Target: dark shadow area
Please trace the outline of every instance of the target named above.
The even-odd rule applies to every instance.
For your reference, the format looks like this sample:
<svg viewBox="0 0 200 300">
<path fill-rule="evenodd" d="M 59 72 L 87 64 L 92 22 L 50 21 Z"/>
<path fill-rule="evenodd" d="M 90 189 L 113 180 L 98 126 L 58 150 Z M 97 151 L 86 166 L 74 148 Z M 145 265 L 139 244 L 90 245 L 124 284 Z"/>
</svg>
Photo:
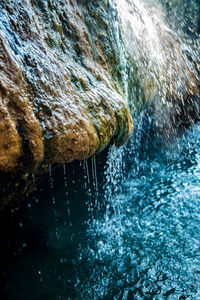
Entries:
<svg viewBox="0 0 200 300">
<path fill-rule="evenodd" d="M 103 172 L 108 150 L 106 150 L 100 154 L 96 156 L 96 164 L 94 159 L 88 159 L 87 163 L 78 161 L 62 166 L 57 169 L 50 169 L 50 173 L 47 177 L 32 194 L 24 199 L 23 203 L 18 202 L 15 206 L 7 208 L 0 212 L 0 245 L 1 265 L 0 280 L 2 285 L 0 299 L 31 299 L 66 299 L 66 295 L 70 295 L 70 297 L 76 297 L 75 292 L 76 273 L 74 261 L 81 243 L 85 243 L 87 241 L 85 229 L 90 218 L 90 210 L 94 215 L 95 205 L 98 195 L 102 195 L 103 181 Z M 93 177 L 94 171 L 97 176 L 95 181 Z M 98 181 L 98 192 L 97 194 L 96 180 Z"/>
</svg>

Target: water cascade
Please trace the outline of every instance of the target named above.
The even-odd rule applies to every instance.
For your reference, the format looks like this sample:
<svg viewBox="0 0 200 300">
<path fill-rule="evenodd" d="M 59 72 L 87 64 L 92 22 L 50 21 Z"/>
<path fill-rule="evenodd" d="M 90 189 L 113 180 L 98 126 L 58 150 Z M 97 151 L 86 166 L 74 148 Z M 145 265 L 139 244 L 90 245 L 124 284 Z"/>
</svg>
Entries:
<svg viewBox="0 0 200 300">
<path fill-rule="evenodd" d="M 66 1 L 68 7 L 79 7 L 76 17 L 83 21 L 83 11 L 88 25 L 91 21 L 89 16 L 95 17 L 101 29 L 99 44 L 104 40 L 107 53 L 101 44 L 93 50 L 98 57 L 95 68 L 99 69 L 94 72 L 92 58 L 83 53 L 78 57 L 83 61 L 73 60 L 77 53 L 72 53 L 68 67 L 71 71 L 72 82 L 76 81 L 77 99 L 85 94 L 88 107 L 85 123 L 92 125 L 88 136 L 95 137 L 90 149 L 86 147 L 89 154 L 85 155 L 77 149 L 72 156 L 83 160 L 71 162 L 71 150 L 55 153 L 56 149 L 55 140 L 59 145 L 59 149 L 67 145 L 62 139 L 67 131 L 67 137 L 72 137 L 61 122 L 56 129 L 64 130 L 63 136 L 53 135 L 50 111 L 42 126 L 47 122 L 46 137 L 49 142 L 43 147 L 52 146 L 43 167 L 47 169 L 47 178 L 30 194 L 21 201 L 0 211 L 1 233 L 1 268 L 0 279 L 3 284 L 0 297 L 7 300 L 66 299 L 199 299 L 200 295 L 200 138 L 199 64 L 198 60 L 199 18 L 200 3 L 196 0 L 191 1 L 192 9 L 182 25 L 177 20 L 184 20 L 175 9 L 175 2 L 181 4 L 188 9 L 188 4 L 183 1 L 148 0 L 104 0 L 103 3 L 112 18 L 103 20 L 87 1 Z M 110 44 L 104 33 L 111 27 L 113 42 L 118 52 L 113 48 L 113 55 L 107 56 Z M 38 6 L 43 3 L 42 13 L 48 14 L 47 6 L 53 1 L 36 1 Z M 96 31 L 96 24 L 91 26 L 87 42 L 93 44 L 92 37 Z M 109 88 L 111 92 L 111 107 L 107 101 L 104 108 L 103 97 L 109 95 Z M 31 175 L 32 180 L 36 181 L 39 171 L 33 169 Z M 37 78 L 26 69 L 29 84 L 31 79 Z M 133 119 L 134 127 L 131 138 L 127 141 L 132 129 L 131 115 Z M 103 57 L 114 62 L 109 64 L 102 63 Z M 97 96 L 97 104 L 92 104 L 92 96 Z M 75 113 L 78 117 L 78 105 L 74 103 Z M 89 115 L 94 117 L 94 125 L 90 123 Z M 68 47 L 74 51 L 72 43 L 68 40 Z M 37 93 L 35 81 L 31 88 Z M 61 94 L 59 111 L 62 116 Z M 96 80 L 103 71 L 100 83 Z M 194 14 L 193 27 L 191 27 L 192 13 Z M 80 64 L 81 70 L 72 69 Z M 54 168 L 56 163 L 62 164 L 59 168 Z M 101 151 L 97 156 L 88 155 Z M 21 54 L 17 54 L 18 64 L 20 60 Z M 71 91 L 76 88 L 69 83 Z M 115 124 L 111 126 L 112 115 Z M 58 158 L 53 160 L 52 153 Z M 72 114 L 74 108 L 69 105 Z M 101 109 L 100 118 L 97 109 Z M 55 5 L 51 17 L 55 13 Z M 78 103 L 85 109 L 84 104 Z M 167 18 L 171 23 L 167 25 Z M 112 145 L 105 147 L 112 141 Z M 107 75 L 108 70 L 112 76 Z M 108 115 L 103 114 L 104 109 Z"/>
</svg>

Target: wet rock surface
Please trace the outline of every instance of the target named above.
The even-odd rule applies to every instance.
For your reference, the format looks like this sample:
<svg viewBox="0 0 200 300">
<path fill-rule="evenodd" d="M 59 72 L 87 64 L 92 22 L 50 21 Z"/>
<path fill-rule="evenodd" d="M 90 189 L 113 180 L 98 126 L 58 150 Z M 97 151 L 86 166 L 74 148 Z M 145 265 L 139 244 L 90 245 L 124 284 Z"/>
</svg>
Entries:
<svg viewBox="0 0 200 300">
<path fill-rule="evenodd" d="M 129 1 L 125 0 L 117 1 L 117 8 L 122 24 L 122 30 L 124 38 L 124 42 L 128 57 L 129 81 L 129 88 L 131 91 L 129 94 L 130 101 L 136 108 L 141 109 L 147 104 L 154 102 L 160 112 L 161 103 L 172 102 L 172 106 L 180 100 L 184 102 L 189 98 L 193 98 L 199 95 L 199 63 L 194 54 L 194 51 L 187 45 L 182 42 L 177 34 L 170 29 L 163 20 L 162 14 L 158 15 L 159 7 L 153 7 L 153 1 L 145 1 L 135 0 Z"/>
<path fill-rule="evenodd" d="M 131 134 L 133 126 L 132 117 L 137 109 L 141 109 L 146 105 L 159 98 L 162 92 L 164 98 L 177 99 L 197 96 L 199 92 L 198 79 L 198 68 L 191 56 L 185 53 L 180 43 L 171 32 L 154 24 L 156 29 L 154 33 L 158 38 L 155 45 L 148 45 L 149 31 L 145 32 L 143 27 L 147 26 L 145 17 L 140 11 L 140 1 L 133 1 L 134 6 L 129 9 L 130 15 L 125 16 L 128 22 L 123 21 L 123 14 L 120 7 L 113 1 L 78 1 L 28 0 L 22 1 L 2 0 L 0 4 L 0 72 L 0 157 L 1 203 L 5 203 L 14 198 L 20 197 L 32 189 L 39 178 L 49 170 L 49 165 L 66 163 L 76 160 L 82 160 L 98 153 L 110 143 L 120 145 L 127 141 Z M 135 33 L 129 21 L 130 16 L 137 21 L 138 14 L 140 19 L 144 18 L 142 30 Z M 165 62 L 160 65 L 161 61 L 156 57 L 162 47 L 162 57 L 167 53 Z M 172 69 L 173 63 L 168 64 L 172 59 L 177 62 Z M 142 33 L 148 39 L 137 38 Z M 176 77 L 182 78 L 175 84 Z M 123 1 L 125 6 L 129 5 L 127 1 Z M 161 44 L 165 39 L 168 44 Z M 135 7 L 138 12 L 131 11 Z M 152 55 L 152 49 L 156 50 Z M 160 110 L 159 106 L 156 112 Z"/>
<path fill-rule="evenodd" d="M 116 144 L 121 144 L 127 140 L 132 130 L 132 120 L 124 98 L 123 92 L 115 78 L 117 63 L 117 49 L 113 40 L 113 29 L 111 23 L 111 11 L 105 2 L 102 6 L 97 0 L 86 3 L 79 1 L 18 1 L 1 1 L 0 60 L 1 71 L 0 78 L 1 112 L 0 139 L 0 171 L 4 173 L 21 174 L 36 172 L 39 165 L 69 162 L 77 159 L 81 160 L 95 154 L 107 146 L 113 138 Z"/>
</svg>

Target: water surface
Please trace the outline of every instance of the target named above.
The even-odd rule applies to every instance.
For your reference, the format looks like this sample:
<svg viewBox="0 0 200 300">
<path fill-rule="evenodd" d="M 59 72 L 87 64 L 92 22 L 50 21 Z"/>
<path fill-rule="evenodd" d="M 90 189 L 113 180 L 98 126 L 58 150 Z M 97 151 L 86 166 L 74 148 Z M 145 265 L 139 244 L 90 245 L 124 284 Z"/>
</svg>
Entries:
<svg viewBox="0 0 200 300">
<path fill-rule="evenodd" d="M 144 135 L 137 128 L 130 142 L 120 149 L 110 148 L 106 164 L 105 154 L 97 159 L 97 178 L 95 168 L 95 162 L 89 161 L 81 165 L 78 163 L 62 167 L 46 182 L 40 186 L 40 191 L 29 197 L 22 208 L 8 213 L 2 222 L 1 227 L 2 235 L 4 231 L 5 218 L 9 218 L 8 235 L 4 234 L 3 245 L 1 249 L 4 262 L 1 274 L 3 284 L 2 299 L 22 299 L 48 299 L 200 299 L 200 156 L 199 125 L 197 124 L 180 137 L 169 143 L 154 140 L 153 135 L 149 140 L 145 134 L 146 144 L 143 143 Z"/>
</svg>

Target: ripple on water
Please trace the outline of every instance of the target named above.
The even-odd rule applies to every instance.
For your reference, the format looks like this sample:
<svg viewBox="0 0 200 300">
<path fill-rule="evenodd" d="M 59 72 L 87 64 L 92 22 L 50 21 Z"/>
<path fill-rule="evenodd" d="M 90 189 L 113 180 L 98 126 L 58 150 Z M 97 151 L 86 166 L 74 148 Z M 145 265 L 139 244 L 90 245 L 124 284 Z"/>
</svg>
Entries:
<svg viewBox="0 0 200 300">
<path fill-rule="evenodd" d="M 15 299 L 26 300 L 28 294 L 30 300 L 41 299 L 60 300 L 73 299 L 123 299 L 200 299 L 200 139 L 200 126 L 196 125 L 182 137 L 172 144 L 158 146 L 151 135 L 151 143 L 145 140 L 150 147 L 142 147 L 142 139 L 138 138 L 141 132 L 137 130 L 131 141 L 120 149 L 112 148 L 108 156 L 107 166 L 104 175 L 106 182 L 102 189 L 100 166 L 101 159 L 72 167 L 61 168 L 56 175 L 52 172 L 49 184 L 37 193 L 38 201 L 32 196 L 27 206 L 18 216 L 19 221 L 9 235 L 8 243 L 0 249 L 3 254 L 4 269 L 0 274 L 3 281 L 3 295 L 0 299 Z M 1 235 L 7 236 L 5 229 L 6 217 L 3 218 Z"/>
<path fill-rule="evenodd" d="M 109 195 L 106 213 L 99 215 L 87 228 L 87 244 L 81 249 L 77 264 L 81 267 L 78 275 L 77 290 L 85 299 L 153 299 L 166 299 L 167 296 L 171 299 L 200 299 L 200 167 L 200 149 L 199 136 L 200 130 L 199 126 L 195 126 L 188 134 L 178 141 L 180 151 L 166 153 L 160 160 L 160 152 L 156 153 L 153 160 L 146 162 L 146 175 L 142 161 L 143 173 L 135 172 L 135 165 L 123 181 L 119 182 L 116 192 L 112 190 L 112 195 L 105 189 L 105 199 Z M 114 161 L 110 154 L 110 163 L 113 169 L 115 165 L 119 165 L 114 154 Z M 87 272 L 84 270 L 87 264 Z"/>
</svg>

